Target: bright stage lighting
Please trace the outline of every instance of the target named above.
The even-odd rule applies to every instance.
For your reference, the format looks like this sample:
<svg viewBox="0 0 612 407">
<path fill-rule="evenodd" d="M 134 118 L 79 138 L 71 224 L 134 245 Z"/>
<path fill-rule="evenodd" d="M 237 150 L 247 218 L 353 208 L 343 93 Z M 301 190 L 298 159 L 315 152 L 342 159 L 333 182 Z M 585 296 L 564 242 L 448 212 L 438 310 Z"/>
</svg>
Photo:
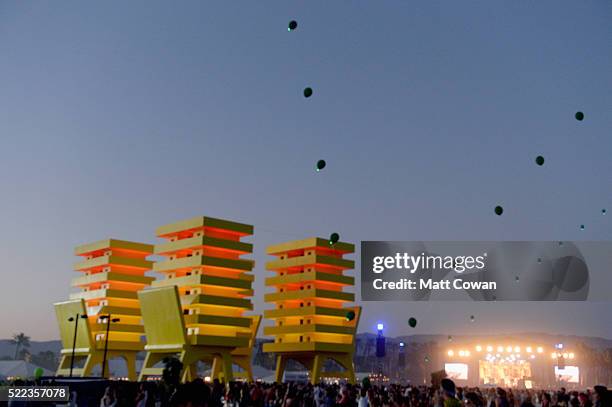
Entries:
<svg viewBox="0 0 612 407">
<path fill-rule="evenodd" d="M 465 352 L 462 350 L 459 351 L 459 356 L 462 357 L 465 355 Z"/>
<path fill-rule="evenodd" d="M 574 359 L 575 356 L 574 353 L 569 353 L 569 359 Z"/>
<path fill-rule="evenodd" d="M 488 351 L 486 352 L 491 352 L 493 351 L 493 347 L 489 345 L 488 345 L 486 349 Z"/>
<path fill-rule="evenodd" d="M 384 329 L 384 325 L 382 323 L 378 323 L 377 325 L 377 329 L 378 331 L 382 331 Z"/>
<path fill-rule="evenodd" d="M 568 353 L 563 353 L 563 358 L 567 359 L 569 357 Z"/>
<path fill-rule="evenodd" d="M 557 353 L 555 352 L 554 351 L 551 355 L 552 359 L 556 359 L 557 357 Z"/>
<path fill-rule="evenodd" d="M 447 354 L 449 355 L 447 356 L 452 356 L 450 357 L 454 356 L 454 351 L 452 350 L 448 350 Z"/>
<path fill-rule="evenodd" d="M 483 351 L 482 350 L 482 346 L 478 345 L 476 347 L 476 351 L 479 352 Z"/>
<path fill-rule="evenodd" d="M 506 349 L 506 350 L 508 353 L 512 352 L 512 348 L 511 346 L 507 346 Z"/>
<path fill-rule="evenodd" d="M 399 343 L 399 346 L 403 348 L 405 345 L 405 344 L 403 341 Z"/>
<path fill-rule="evenodd" d="M 516 353 L 520 353 L 521 349 L 519 346 L 515 346 L 514 348 L 514 352 Z"/>
<path fill-rule="evenodd" d="M 543 353 L 543 349 L 542 347 L 538 347 L 537 349 L 537 353 Z"/>
<path fill-rule="evenodd" d="M 535 359 L 535 355 L 533 353 L 530 357 L 531 359 Z"/>
<path fill-rule="evenodd" d="M 532 349 L 529 345 L 526 349 L 527 353 L 532 353 Z"/>
<path fill-rule="evenodd" d="M 497 348 L 497 352 L 503 352 L 504 350 L 503 346 L 498 346 Z"/>
</svg>

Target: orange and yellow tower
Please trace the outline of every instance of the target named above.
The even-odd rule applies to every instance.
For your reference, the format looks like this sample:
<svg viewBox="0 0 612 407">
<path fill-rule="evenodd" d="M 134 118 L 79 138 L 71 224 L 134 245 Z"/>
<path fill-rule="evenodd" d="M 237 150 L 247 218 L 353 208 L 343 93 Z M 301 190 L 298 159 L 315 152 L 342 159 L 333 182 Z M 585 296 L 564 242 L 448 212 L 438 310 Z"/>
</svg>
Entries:
<svg viewBox="0 0 612 407">
<path fill-rule="evenodd" d="M 152 285 L 156 287 L 177 286 L 183 312 L 189 346 L 209 347 L 213 365 L 213 375 L 218 377 L 222 372 L 219 361 L 238 348 L 243 348 L 249 345 L 252 334 L 253 318 L 246 316 L 245 312 L 252 310 L 253 306 L 250 298 L 253 294 L 252 285 L 254 277 L 251 273 L 255 261 L 241 257 L 252 252 L 252 244 L 241 241 L 242 238 L 253 234 L 253 226 L 221 219 L 201 216 L 161 227 L 156 230 L 157 236 L 167 241 L 155 246 L 155 255 L 163 255 L 166 259 L 155 263 L 154 271 L 164 274 L 166 278 L 155 281 Z M 189 371 L 193 377 L 193 366 L 185 366 Z"/>
<path fill-rule="evenodd" d="M 92 346 L 88 351 L 88 361 L 85 368 L 80 372 L 82 376 L 90 375 L 92 366 L 114 357 L 121 357 L 126 360 L 131 378 L 135 379 L 135 361 L 136 353 L 144 348 L 143 336 L 144 330 L 140 320 L 140 309 L 137 292 L 149 285 L 155 279 L 144 275 L 151 268 L 153 263 L 145 258 L 153 253 L 153 245 L 114 239 L 108 239 L 75 247 L 75 255 L 82 257 L 82 261 L 75 264 L 74 269 L 83 275 L 72 280 L 72 286 L 82 290 L 70 295 L 70 299 L 84 302 L 87 318 L 84 322 L 88 325 L 80 329 L 87 329 L 90 333 Z M 61 320 L 60 329 L 74 329 L 73 325 Z M 67 367 L 60 364 L 59 374 L 64 374 Z M 104 367 L 105 375 L 109 373 L 107 365 Z M 66 333 L 69 338 L 72 333 Z M 107 354 L 102 354 L 106 348 Z"/>
<path fill-rule="evenodd" d="M 274 319 L 274 326 L 264 327 L 264 334 L 274 336 L 274 342 L 264 344 L 263 351 L 276 353 L 276 381 L 280 382 L 283 378 L 287 361 L 291 359 L 300 363 L 309 370 L 311 383 L 316 383 L 323 377 L 332 377 L 345 378 L 351 382 L 355 380 L 353 361 L 355 342 L 355 336 L 360 314 L 360 307 L 345 307 L 345 303 L 354 302 L 354 294 L 343 290 L 346 287 L 354 286 L 354 277 L 345 275 L 345 271 L 354 268 L 354 261 L 342 257 L 354 251 L 354 244 L 342 242 L 333 243 L 326 239 L 318 238 L 309 238 L 304 240 L 292 241 L 268 247 L 267 253 L 277 258 L 267 263 L 265 267 L 276 275 L 266 279 L 265 286 L 274 287 L 275 292 L 266 294 L 265 301 L 274 304 L 275 308 L 264 311 L 264 317 Z M 324 365 L 330 358 L 344 369 L 340 371 L 324 371 Z"/>
</svg>

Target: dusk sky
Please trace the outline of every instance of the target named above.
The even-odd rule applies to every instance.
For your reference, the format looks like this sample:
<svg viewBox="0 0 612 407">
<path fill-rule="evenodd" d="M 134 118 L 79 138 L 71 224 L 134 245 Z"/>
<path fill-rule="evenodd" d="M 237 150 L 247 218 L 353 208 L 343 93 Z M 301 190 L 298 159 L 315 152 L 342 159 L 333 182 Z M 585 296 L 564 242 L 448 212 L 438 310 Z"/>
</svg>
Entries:
<svg viewBox="0 0 612 407">
<path fill-rule="evenodd" d="M 612 2 L 606 0 L 472 1 L 288 1 L 252 2 L 202 1 L 161 2 L 149 1 L 60 2 L 0 1 L 0 258 L 0 339 L 22 331 L 37 341 L 59 338 L 52 303 L 68 298 L 76 245 L 110 237 L 156 243 L 154 228 L 200 214 L 254 224 L 256 312 L 264 310 L 265 246 L 283 241 L 338 232 L 342 240 L 358 244 L 363 240 L 612 240 Z M 376 322 L 384 321 L 389 335 L 495 333 L 534 331 L 612 337 L 611 303 L 466 303 L 365 302 L 360 331 L 374 331 Z M 318 159 L 326 159 L 327 167 L 319 174 L 313 170 Z M 420 322 L 415 330 L 408 327 L 406 320 L 413 315 Z M 315 95 L 305 100 L 301 90 L 312 86 Z M 287 32 L 287 23 L 297 19 L 297 31 Z M 576 110 L 585 112 L 584 122 L 573 119 Z M 494 214 L 496 204 L 505 207 L 502 217 Z M 546 162 L 539 168 L 533 159 L 544 155 Z"/>
</svg>

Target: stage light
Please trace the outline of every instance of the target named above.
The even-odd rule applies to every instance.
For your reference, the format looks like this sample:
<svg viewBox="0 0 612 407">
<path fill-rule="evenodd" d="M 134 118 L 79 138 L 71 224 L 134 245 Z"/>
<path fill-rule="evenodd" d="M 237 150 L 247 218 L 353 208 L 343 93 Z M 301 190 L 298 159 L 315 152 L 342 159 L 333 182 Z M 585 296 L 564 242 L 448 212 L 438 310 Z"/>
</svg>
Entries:
<svg viewBox="0 0 612 407">
<path fill-rule="evenodd" d="M 532 349 L 529 345 L 526 349 L 527 353 L 532 353 Z"/>
<path fill-rule="evenodd" d="M 552 359 L 556 359 L 557 357 L 557 353 L 555 352 L 554 351 L 551 355 Z"/>
<path fill-rule="evenodd" d="M 399 346 L 403 348 L 405 345 L 405 343 L 404 342 L 400 342 L 399 345 Z"/>
<path fill-rule="evenodd" d="M 537 353 L 543 353 L 543 349 L 542 347 L 538 347 L 537 349 Z"/>
<path fill-rule="evenodd" d="M 482 350 L 482 346 L 478 345 L 476 347 L 476 351 L 479 352 L 483 351 Z"/>
<path fill-rule="evenodd" d="M 561 349 L 560 350 L 564 348 L 564 345 L 561 343 L 559 343 L 555 345 L 556 350 L 557 349 Z"/>
<path fill-rule="evenodd" d="M 563 358 L 566 359 L 568 358 L 568 353 L 563 353 Z"/>
<path fill-rule="evenodd" d="M 502 356 L 498 353 L 497 355 L 496 353 L 496 357 L 499 358 Z"/>
<path fill-rule="evenodd" d="M 570 359 L 574 359 L 575 356 L 574 353 L 570 353 L 568 354 L 569 358 Z"/>
<path fill-rule="evenodd" d="M 452 356 L 450 357 L 454 356 L 454 351 L 452 350 L 448 350 L 447 354 L 449 355 L 447 356 Z"/>
<path fill-rule="evenodd" d="M 462 357 L 465 355 L 464 351 L 462 350 L 459 351 L 459 356 Z"/>
<path fill-rule="evenodd" d="M 514 352 L 516 353 L 520 353 L 521 349 L 519 346 L 515 346 L 514 348 Z"/>
<path fill-rule="evenodd" d="M 466 357 L 469 357 L 471 354 L 472 353 L 468 350 L 467 349 L 464 353 Z"/>
<path fill-rule="evenodd" d="M 512 348 L 511 346 L 507 346 L 506 349 L 507 352 L 510 353 L 512 352 Z"/>
<path fill-rule="evenodd" d="M 535 359 L 536 356 L 533 354 L 529 357 L 532 359 Z"/>
<path fill-rule="evenodd" d="M 385 326 L 381 323 L 378 323 L 377 326 L 377 330 L 380 331 L 378 332 L 383 331 L 384 327 Z"/>
<path fill-rule="evenodd" d="M 493 351 L 493 347 L 489 345 L 486 347 L 487 352 L 491 352 Z"/>
<path fill-rule="evenodd" d="M 497 348 L 497 352 L 503 352 L 504 350 L 503 346 L 498 346 Z"/>
</svg>

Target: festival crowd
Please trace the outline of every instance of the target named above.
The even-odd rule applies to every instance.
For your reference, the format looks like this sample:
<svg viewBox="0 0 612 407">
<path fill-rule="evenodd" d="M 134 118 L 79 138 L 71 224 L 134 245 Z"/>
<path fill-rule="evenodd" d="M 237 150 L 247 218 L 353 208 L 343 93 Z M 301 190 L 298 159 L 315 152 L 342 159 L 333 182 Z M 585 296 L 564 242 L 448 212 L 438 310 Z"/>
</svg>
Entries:
<svg viewBox="0 0 612 407">
<path fill-rule="evenodd" d="M 370 385 L 366 382 L 360 385 L 320 384 L 316 385 L 291 383 L 287 384 L 246 383 L 236 382 L 226 386 L 217 381 L 209 384 L 199 379 L 192 382 L 180 385 L 169 394 L 153 383 L 143 383 L 138 390 L 132 405 L 139 407 L 271 407 L 449 407 L 465 406 L 486 407 L 612 407 L 609 391 L 603 385 L 584 391 L 566 391 L 563 387 L 556 391 L 546 391 L 493 388 L 459 388 L 449 379 L 444 379 L 439 387 L 390 385 L 384 386 Z M 111 386 L 107 388 L 105 394 L 100 403 L 100 407 L 117 407 L 130 404 L 120 403 L 119 388 Z"/>
</svg>

